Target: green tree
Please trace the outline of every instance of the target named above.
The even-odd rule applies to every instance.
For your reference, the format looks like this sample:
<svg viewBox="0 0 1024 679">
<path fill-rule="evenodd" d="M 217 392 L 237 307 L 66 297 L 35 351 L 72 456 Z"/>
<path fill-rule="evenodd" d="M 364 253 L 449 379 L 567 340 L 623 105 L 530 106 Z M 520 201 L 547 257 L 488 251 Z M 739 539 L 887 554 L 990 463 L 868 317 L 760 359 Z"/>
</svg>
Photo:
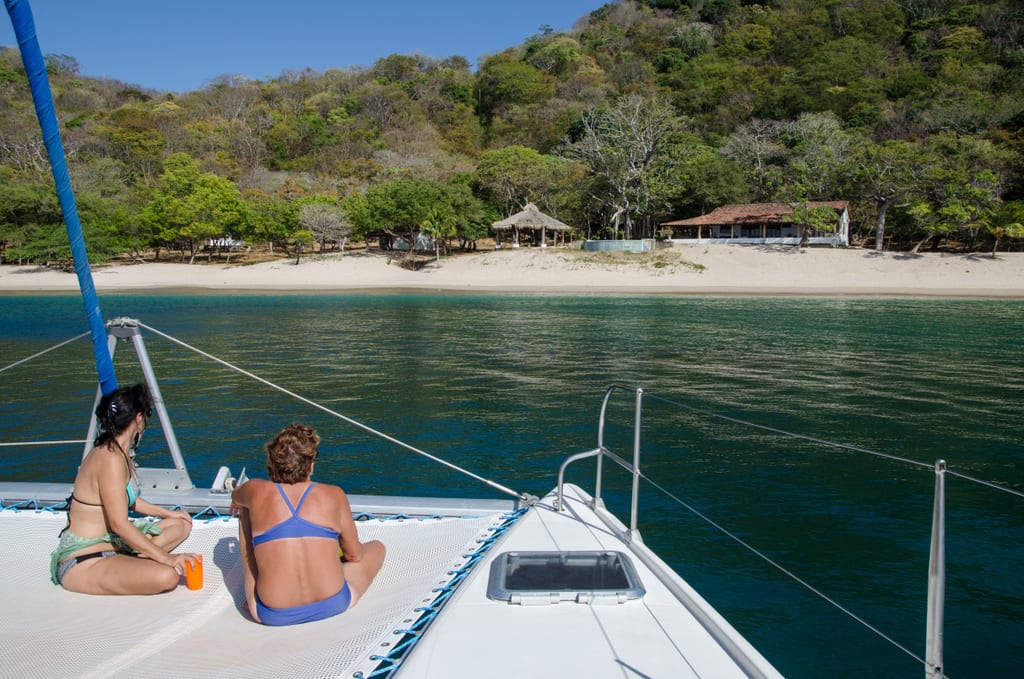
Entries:
<svg viewBox="0 0 1024 679">
<path fill-rule="evenodd" d="M 486 58 L 479 68 L 477 80 L 477 111 L 486 124 L 490 124 L 493 118 L 506 112 L 516 105 L 533 104 L 550 98 L 554 93 L 553 79 L 549 76 L 530 64 L 520 62 L 512 51 L 508 50 L 503 53 Z"/>
<path fill-rule="evenodd" d="M 986 228 L 993 238 L 993 248 L 991 254 L 992 258 L 995 258 L 1000 244 L 1003 239 L 1024 239 L 1024 201 L 1019 200 L 1004 203 L 990 213 L 986 220 Z"/>
<path fill-rule="evenodd" d="M 424 179 L 397 179 L 370 186 L 363 194 L 350 194 L 343 201 L 343 206 L 352 224 L 362 235 L 384 234 L 384 244 L 399 236 L 410 245 L 407 255 L 411 255 L 420 230 L 430 229 L 446 238 L 457 234 L 460 226 L 480 218 L 481 206 L 465 184 L 450 185 Z"/>
<path fill-rule="evenodd" d="M 426 217 L 422 223 L 422 230 L 434 240 L 436 261 L 440 265 L 440 258 L 441 242 L 457 235 L 457 219 L 450 205 L 436 205 L 428 210 Z"/>
<path fill-rule="evenodd" d="M 924 233 L 913 249 L 917 251 L 930 241 L 936 247 L 940 238 L 951 237 L 974 246 L 979 235 L 985 228 L 986 217 L 999 207 L 1006 182 L 1005 175 L 1012 156 L 998 149 L 988 139 L 944 133 L 928 138 L 926 146 L 931 162 L 926 164 L 921 176 L 920 190 L 914 197 L 913 216 Z"/>
<path fill-rule="evenodd" d="M 121 161 L 127 169 L 126 175 L 130 181 L 137 181 L 147 185 L 152 183 L 161 167 L 161 162 L 167 143 L 166 137 L 158 128 L 157 120 L 149 111 L 133 106 L 124 106 L 110 113 L 104 122 L 98 125 L 95 130 L 96 134 L 110 144 L 106 150 L 107 156 Z"/>
<path fill-rule="evenodd" d="M 300 229 L 292 233 L 289 240 L 295 249 L 296 257 L 295 264 L 297 267 L 300 263 L 302 253 L 315 242 L 315 236 L 309 231 L 304 229 Z"/>
<path fill-rule="evenodd" d="M 343 203 L 350 220 L 360 233 L 368 235 L 376 232 L 385 234 L 388 239 L 403 238 L 409 245 L 408 255 L 412 254 L 417 234 L 423 223 L 429 219 L 432 210 L 443 203 L 444 193 L 442 185 L 436 182 L 419 179 L 397 179 L 370 186 L 364 194 L 347 196 Z"/>
<path fill-rule="evenodd" d="M 161 241 L 167 244 L 182 244 L 183 253 L 187 247 L 193 264 L 201 243 L 211 238 L 235 234 L 240 226 L 243 210 L 238 190 L 230 180 L 200 170 L 196 161 L 186 154 L 178 153 L 168 158 L 153 197 L 144 210 L 143 219 L 158 230 Z"/>
<path fill-rule="evenodd" d="M 272 195 L 256 189 L 250 189 L 244 192 L 242 200 L 242 217 L 241 234 L 244 238 L 267 243 L 269 251 L 273 254 L 275 243 L 284 243 L 290 234 L 298 228 L 298 214 L 297 202 L 281 195 Z"/>
<path fill-rule="evenodd" d="M 877 208 L 875 250 L 881 252 L 885 247 L 886 227 L 888 212 L 893 205 L 915 192 L 921 181 L 921 173 L 927 165 L 919 147 L 909 142 L 897 140 L 892 140 L 879 144 L 865 142 L 856 148 L 850 159 L 849 171 L 852 191 L 874 204 Z"/>
<path fill-rule="evenodd" d="M 546 187 L 551 187 L 557 170 L 555 166 L 561 159 L 546 156 L 531 148 L 513 145 L 482 153 L 477 164 L 477 174 L 481 186 L 502 209 L 505 217 L 511 214 L 530 201 L 538 202 Z"/>
</svg>

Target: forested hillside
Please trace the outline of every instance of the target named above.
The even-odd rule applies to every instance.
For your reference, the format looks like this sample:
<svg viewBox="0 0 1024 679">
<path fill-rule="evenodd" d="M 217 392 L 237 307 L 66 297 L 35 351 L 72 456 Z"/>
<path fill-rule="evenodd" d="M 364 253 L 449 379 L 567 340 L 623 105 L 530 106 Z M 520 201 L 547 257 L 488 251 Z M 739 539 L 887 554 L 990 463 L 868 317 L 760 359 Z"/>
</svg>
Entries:
<svg viewBox="0 0 1024 679">
<path fill-rule="evenodd" d="M 475 67 L 464 58 L 393 54 L 363 68 L 293 72 L 263 82 L 221 74 L 199 91 L 173 95 L 81 75 L 74 55 L 48 55 L 49 74 L 87 242 L 97 259 L 124 252 L 193 257 L 211 238 L 226 237 L 270 244 L 278 250 L 378 234 L 407 237 L 418 231 L 470 244 L 487 234 L 489 224 L 532 202 L 588 237 L 648 237 L 665 221 L 699 215 L 727 202 L 850 200 L 855 242 L 869 247 L 1021 249 L 1024 232 L 1024 9 L 1017 0 L 766 0 L 622 0 L 598 7 L 564 34 L 542 28 L 522 44 L 483 56 Z M 0 51 L 0 232 L 4 261 L 50 261 L 67 258 L 66 238 L 18 49 Z"/>
</svg>

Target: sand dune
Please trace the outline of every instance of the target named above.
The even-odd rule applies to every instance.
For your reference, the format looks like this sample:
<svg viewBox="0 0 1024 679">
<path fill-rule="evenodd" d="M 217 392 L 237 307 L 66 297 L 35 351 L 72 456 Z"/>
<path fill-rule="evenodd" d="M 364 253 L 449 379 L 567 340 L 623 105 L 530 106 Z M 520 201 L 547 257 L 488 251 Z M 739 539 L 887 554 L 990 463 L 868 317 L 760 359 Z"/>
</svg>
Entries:
<svg viewBox="0 0 1024 679">
<path fill-rule="evenodd" d="M 716 245 L 681 245 L 645 254 L 595 253 L 560 248 L 503 250 L 448 257 L 414 272 L 396 265 L 383 255 L 363 251 L 304 258 L 299 265 L 288 259 L 249 265 L 153 263 L 96 267 L 91 274 L 99 292 L 160 291 L 226 292 L 383 290 L 436 291 L 608 293 L 698 295 L 838 295 L 1024 298 L 1024 253 L 1002 253 L 993 259 L 988 254 L 876 253 L 870 250 Z M 77 291 L 76 274 L 34 267 L 0 266 L 0 294 Z"/>
</svg>

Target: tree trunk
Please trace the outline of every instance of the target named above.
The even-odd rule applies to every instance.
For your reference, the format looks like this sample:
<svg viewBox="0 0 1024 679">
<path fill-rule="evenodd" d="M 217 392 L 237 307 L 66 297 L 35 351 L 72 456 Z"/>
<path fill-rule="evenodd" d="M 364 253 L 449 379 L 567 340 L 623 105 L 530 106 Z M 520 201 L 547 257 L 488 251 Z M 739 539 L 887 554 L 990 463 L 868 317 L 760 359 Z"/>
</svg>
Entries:
<svg viewBox="0 0 1024 679">
<path fill-rule="evenodd" d="M 918 254 L 921 248 L 933 238 L 934 234 L 930 234 L 920 241 L 912 248 L 911 253 Z"/>
<path fill-rule="evenodd" d="M 875 250 L 879 252 L 884 251 L 885 224 L 887 211 L 894 200 L 895 196 L 884 199 L 880 207 L 876 227 L 876 237 Z"/>
</svg>

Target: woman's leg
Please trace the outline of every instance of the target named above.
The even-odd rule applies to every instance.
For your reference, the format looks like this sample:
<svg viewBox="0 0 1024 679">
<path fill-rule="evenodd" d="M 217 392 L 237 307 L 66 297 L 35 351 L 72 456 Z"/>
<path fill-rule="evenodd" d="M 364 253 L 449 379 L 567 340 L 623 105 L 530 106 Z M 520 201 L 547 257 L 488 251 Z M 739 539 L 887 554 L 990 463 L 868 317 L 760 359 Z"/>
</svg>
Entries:
<svg viewBox="0 0 1024 679">
<path fill-rule="evenodd" d="M 172 590 L 178 586 L 180 577 L 175 569 L 148 559 L 118 554 L 113 556 L 91 559 L 73 566 L 65 575 L 61 583 L 67 590 L 86 594 L 109 595 L 128 595 L 155 594 Z"/>
<path fill-rule="evenodd" d="M 375 540 L 363 544 L 363 555 L 361 560 L 357 562 L 343 562 L 343 572 L 351 593 L 351 602 L 350 607 L 355 605 L 368 588 L 382 567 L 386 552 L 384 544 Z"/>
<path fill-rule="evenodd" d="M 163 519 L 158 522 L 162 532 L 158 535 L 150 536 L 153 542 L 166 551 L 172 551 L 178 546 L 187 538 L 191 531 L 191 523 L 183 519 L 171 517 Z"/>
</svg>

